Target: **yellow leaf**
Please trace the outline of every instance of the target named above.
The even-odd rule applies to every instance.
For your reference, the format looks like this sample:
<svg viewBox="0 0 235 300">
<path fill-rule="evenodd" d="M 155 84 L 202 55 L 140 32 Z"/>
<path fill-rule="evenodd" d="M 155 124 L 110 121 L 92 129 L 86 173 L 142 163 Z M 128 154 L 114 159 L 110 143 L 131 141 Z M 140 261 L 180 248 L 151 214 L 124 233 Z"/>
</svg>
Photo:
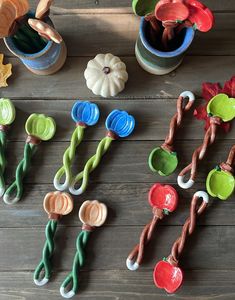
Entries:
<svg viewBox="0 0 235 300">
<path fill-rule="evenodd" d="M 6 80 L 12 75 L 12 66 L 13 65 L 9 64 L 4 65 L 3 62 L 4 55 L 0 53 L 0 88 L 3 87 L 7 87 L 8 85 Z"/>
</svg>

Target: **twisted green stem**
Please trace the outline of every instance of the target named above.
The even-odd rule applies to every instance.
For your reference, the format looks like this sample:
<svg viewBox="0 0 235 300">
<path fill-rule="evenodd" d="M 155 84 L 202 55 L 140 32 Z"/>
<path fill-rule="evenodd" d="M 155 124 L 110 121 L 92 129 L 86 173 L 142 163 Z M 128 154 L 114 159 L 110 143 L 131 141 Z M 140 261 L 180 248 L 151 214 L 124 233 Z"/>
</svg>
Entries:
<svg viewBox="0 0 235 300">
<path fill-rule="evenodd" d="M 54 185 L 57 190 L 62 191 L 63 191 L 68 188 L 69 185 L 72 179 L 72 164 L 74 160 L 76 151 L 76 149 L 82 141 L 84 134 L 85 127 L 84 126 L 80 126 L 78 125 L 74 131 L 72 135 L 70 144 L 69 146 L 64 153 L 63 158 L 63 165 L 57 172 L 54 178 Z M 63 184 L 60 183 L 61 179 L 65 174 L 65 180 Z"/>
<path fill-rule="evenodd" d="M 73 261 L 73 265 L 72 270 L 65 279 L 60 288 L 60 292 L 63 297 L 66 298 L 70 298 L 75 295 L 78 291 L 78 278 L 80 269 L 83 267 L 85 260 L 85 255 L 84 251 L 90 234 L 92 232 L 83 230 L 79 235 L 77 238 L 76 245 L 77 250 Z M 69 284 L 72 286 L 70 291 L 66 292 L 65 291 Z"/>
<path fill-rule="evenodd" d="M 51 259 L 52 256 L 54 251 L 54 238 L 57 226 L 57 221 L 55 220 L 49 220 L 46 227 L 45 233 L 46 237 L 46 241 L 43 248 L 42 254 L 42 258 L 40 262 L 36 268 L 34 274 L 34 281 L 36 285 L 41 286 L 45 284 L 49 281 L 52 272 Z M 43 271 L 44 273 L 44 278 L 40 280 L 40 276 Z"/>
<path fill-rule="evenodd" d="M 87 162 L 85 166 L 83 171 L 76 175 L 71 182 L 69 189 L 70 192 L 74 195 L 79 195 L 83 193 L 86 189 L 88 184 L 89 179 L 89 175 L 99 164 L 103 155 L 106 153 L 110 146 L 114 138 L 107 136 L 101 140 L 97 148 L 96 153 L 96 154 L 91 157 Z M 81 179 L 82 181 L 81 185 L 79 189 L 75 189 L 75 186 Z"/>
<path fill-rule="evenodd" d="M 22 160 L 21 160 L 16 169 L 15 179 L 7 189 L 4 195 L 3 199 L 6 204 L 13 204 L 17 202 L 21 199 L 23 192 L 23 180 L 29 169 L 31 165 L 31 159 L 36 150 L 37 146 L 35 144 L 27 143 L 26 142 L 24 149 L 24 156 Z"/>
<path fill-rule="evenodd" d="M 4 131 L 0 131 L 0 197 L 4 194 L 5 190 L 5 184 L 4 175 L 6 164 L 5 150 L 6 146 L 7 139 L 6 138 L 6 132 Z"/>
</svg>

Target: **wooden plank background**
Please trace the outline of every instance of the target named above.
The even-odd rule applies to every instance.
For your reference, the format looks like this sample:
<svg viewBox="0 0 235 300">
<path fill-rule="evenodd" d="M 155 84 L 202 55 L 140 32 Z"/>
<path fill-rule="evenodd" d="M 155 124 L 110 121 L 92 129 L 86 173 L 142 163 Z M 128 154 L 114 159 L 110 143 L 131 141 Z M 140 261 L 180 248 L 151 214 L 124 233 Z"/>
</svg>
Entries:
<svg viewBox="0 0 235 300">
<path fill-rule="evenodd" d="M 75 238 L 81 226 L 77 216 L 78 209 L 83 200 L 95 198 L 105 202 L 109 208 L 109 216 L 106 225 L 95 232 L 89 244 L 86 263 L 81 275 L 79 299 L 99 300 L 159 300 L 170 299 L 166 293 L 155 288 L 152 281 L 152 270 L 156 262 L 169 254 L 173 242 L 179 234 L 183 223 L 188 214 L 191 197 L 196 190 L 205 188 L 204 183 L 208 171 L 221 161 L 225 159 L 230 148 L 234 143 L 234 127 L 227 136 L 220 132 L 216 144 L 210 148 L 207 158 L 204 163 L 200 165 L 197 183 L 193 189 L 188 191 L 179 190 L 180 202 L 178 210 L 163 221 L 157 229 L 155 238 L 148 247 L 146 259 L 140 271 L 132 272 L 126 270 L 125 261 L 129 252 L 137 241 L 142 228 L 151 218 L 151 211 L 147 202 L 147 193 L 152 184 L 157 181 L 175 184 L 178 171 L 189 162 L 193 149 L 200 144 L 203 136 L 203 123 L 192 118 L 192 111 L 187 114 L 182 128 L 178 134 L 175 147 L 180 157 L 180 163 L 177 172 L 168 178 L 160 178 L 149 171 L 147 164 L 148 155 L 152 148 L 162 143 L 167 132 L 170 118 L 175 112 L 175 100 L 183 90 L 192 90 L 197 96 L 197 104 L 203 103 L 201 96 L 201 82 L 206 81 L 222 83 L 234 74 L 235 56 L 235 0 L 208 0 L 203 2 L 214 10 L 216 18 L 216 28 L 207 34 L 198 34 L 181 67 L 169 75 L 156 77 L 146 73 L 138 65 L 134 56 L 134 45 L 138 30 L 139 18 L 132 14 L 129 0 L 112 1 L 108 0 L 56 0 L 52 8 L 51 16 L 55 24 L 67 43 L 69 56 L 64 68 L 54 76 L 38 78 L 27 71 L 18 60 L 9 53 L 1 41 L 0 51 L 7 55 L 6 61 L 13 63 L 13 75 L 9 81 L 9 87 L 0 90 L 0 96 L 12 98 L 17 109 L 17 118 L 10 132 L 7 154 L 8 156 L 7 181 L 12 179 L 16 165 L 22 154 L 25 137 L 24 124 L 29 114 L 33 112 L 47 113 L 55 117 L 58 127 L 56 135 L 52 142 L 42 143 L 33 161 L 33 165 L 25 184 L 25 198 L 12 208 L 0 203 L 0 300 L 50 300 L 59 299 L 59 286 L 70 268 L 75 248 Z M 75 198 L 75 208 L 72 214 L 62 219 L 56 239 L 56 250 L 53 262 L 55 271 L 51 283 L 40 289 L 32 283 L 33 271 L 39 259 L 44 240 L 44 228 L 48 218 L 42 208 L 42 202 L 46 193 L 53 190 L 52 179 L 61 162 L 62 155 L 74 127 L 69 115 L 72 104 L 77 99 L 87 99 L 96 102 L 101 110 L 101 119 L 98 125 L 86 131 L 85 139 L 78 152 L 78 157 L 75 169 L 82 168 L 86 159 L 94 152 L 98 141 L 105 134 L 104 121 L 108 113 L 115 108 L 126 109 L 136 117 L 137 125 L 135 133 L 125 140 L 114 142 L 111 149 L 104 158 L 101 166 L 92 174 L 88 191 L 83 195 Z M 185 284 L 171 299 L 204 299 L 231 300 L 235 298 L 235 200 L 233 196 L 229 201 L 223 202 L 216 200 L 212 201 L 206 214 L 198 220 L 198 226 L 194 235 L 188 242 L 182 260 L 182 265 L 185 270 Z M 103 99 L 92 94 L 86 87 L 83 73 L 88 61 L 99 52 L 109 52 L 121 56 L 127 65 L 129 78 L 126 88 L 119 96 L 113 99 Z M 30 3 L 35 7 L 35 0 Z"/>
</svg>

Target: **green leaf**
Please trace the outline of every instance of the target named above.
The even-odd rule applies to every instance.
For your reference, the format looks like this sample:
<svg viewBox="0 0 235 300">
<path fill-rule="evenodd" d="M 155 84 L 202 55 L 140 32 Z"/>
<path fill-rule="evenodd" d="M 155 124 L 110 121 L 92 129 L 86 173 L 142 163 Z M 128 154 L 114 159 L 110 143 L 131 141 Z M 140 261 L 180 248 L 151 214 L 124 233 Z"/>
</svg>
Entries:
<svg viewBox="0 0 235 300">
<path fill-rule="evenodd" d="M 135 14 L 139 16 L 145 16 L 150 13 L 152 13 L 155 9 L 155 7 L 156 5 L 159 0 L 133 0 L 132 3 L 132 7 Z"/>
</svg>

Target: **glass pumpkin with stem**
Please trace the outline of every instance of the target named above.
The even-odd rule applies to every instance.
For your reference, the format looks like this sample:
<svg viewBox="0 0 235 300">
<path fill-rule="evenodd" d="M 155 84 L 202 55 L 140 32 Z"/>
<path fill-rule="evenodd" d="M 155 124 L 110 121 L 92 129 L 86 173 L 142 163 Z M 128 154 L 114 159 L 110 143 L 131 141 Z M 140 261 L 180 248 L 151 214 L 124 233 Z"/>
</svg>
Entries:
<svg viewBox="0 0 235 300">
<path fill-rule="evenodd" d="M 5 153 L 6 146 L 7 142 L 7 133 L 9 129 L 11 124 L 14 122 L 15 118 L 15 108 L 13 104 L 10 99 L 1 98 L 0 101 L 0 197 L 2 197 L 5 192 L 6 185 L 5 187 L 5 185 L 4 174 L 7 162 L 6 160 Z"/>
<path fill-rule="evenodd" d="M 15 175 L 15 179 L 10 185 L 7 189 L 3 197 L 4 202 L 7 204 L 14 204 L 18 202 L 21 198 L 23 194 L 23 180 L 29 170 L 31 163 L 32 158 L 36 151 L 39 144 L 43 141 L 47 141 L 51 139 L 54 135 L 56 130 L 56 124 L 53 118 L 45 116 L 44 114 L 31 114 L 27 120 L 25 125 L 25 129 L 28 135 L 24 148 L 24 154 L 23 158 L 19 163 L 16 169 Z"/>
<path fill-rule="evenodd" d="M 80 195 L 87 189 L 90 173 L 97 168 L 103 156 L 109 149 L 113 141 L 119 138 L 124 138 L 130 135 L 133 131 L 135 127 L 135 120 L 133 116 L 128 114 L 126 111 L 117 110 L 113 110 L 108 116 L 105 123 L 106 127 L 108 131 L 106 135 L 99 143 L 97 147 L 96 152 L 86 163 L 84 168 L 81 172 L 74 176 L 69 187 L 70 193 L 74 195 Z M 76 188 L 76 184 L 80 183 L 79 188 Z"/>
<path fill-rule="evenodd" d="M 34 273 L 34 283 L 38 286 L 42 286 L 46 284 L 51 278 L 52 270 L 51 260 L 54 250 L 54 239 L 57 227 L 58 221 L 61 217 L 69 214 L 73 209 L 73 200 L 71 196 L 67 193 L 57 191 L 55 192 L 51 192 L 46 195 L 43 202 L 43 206 L 45 211 L 48 215 L 49 220 L 46 227 L 45 232 L 46 240 L 43 248 L 41 260 L 37 266 Z M 41 275 L 44 273 L 44 276 Z"/>
<path fill-rule="evenodd" d="M 73 176 L 72 171 L 72 165 L 76 154 L 76 150 L 82 141 L 84 136 L 84 132 L 87 127 L 95 125 L 98 122 L 100 114 L 98 106 L 94 103 L 87 101 L 76 101 L 72 108 L 71 114 L 72 120 L 76 123 L 76 127 L 72 134 L 70 144 L 68 148 L 65 151 L 63 155 L 63 164 L 58 170 L 55 175 L 53 183 L 56 189 L 61 191 L 66 190 L 69 186 L 71 182 Z M 65 182 L 61 183 L 63 177 L 65 177 L 64 181 Z"/>
</svg>

